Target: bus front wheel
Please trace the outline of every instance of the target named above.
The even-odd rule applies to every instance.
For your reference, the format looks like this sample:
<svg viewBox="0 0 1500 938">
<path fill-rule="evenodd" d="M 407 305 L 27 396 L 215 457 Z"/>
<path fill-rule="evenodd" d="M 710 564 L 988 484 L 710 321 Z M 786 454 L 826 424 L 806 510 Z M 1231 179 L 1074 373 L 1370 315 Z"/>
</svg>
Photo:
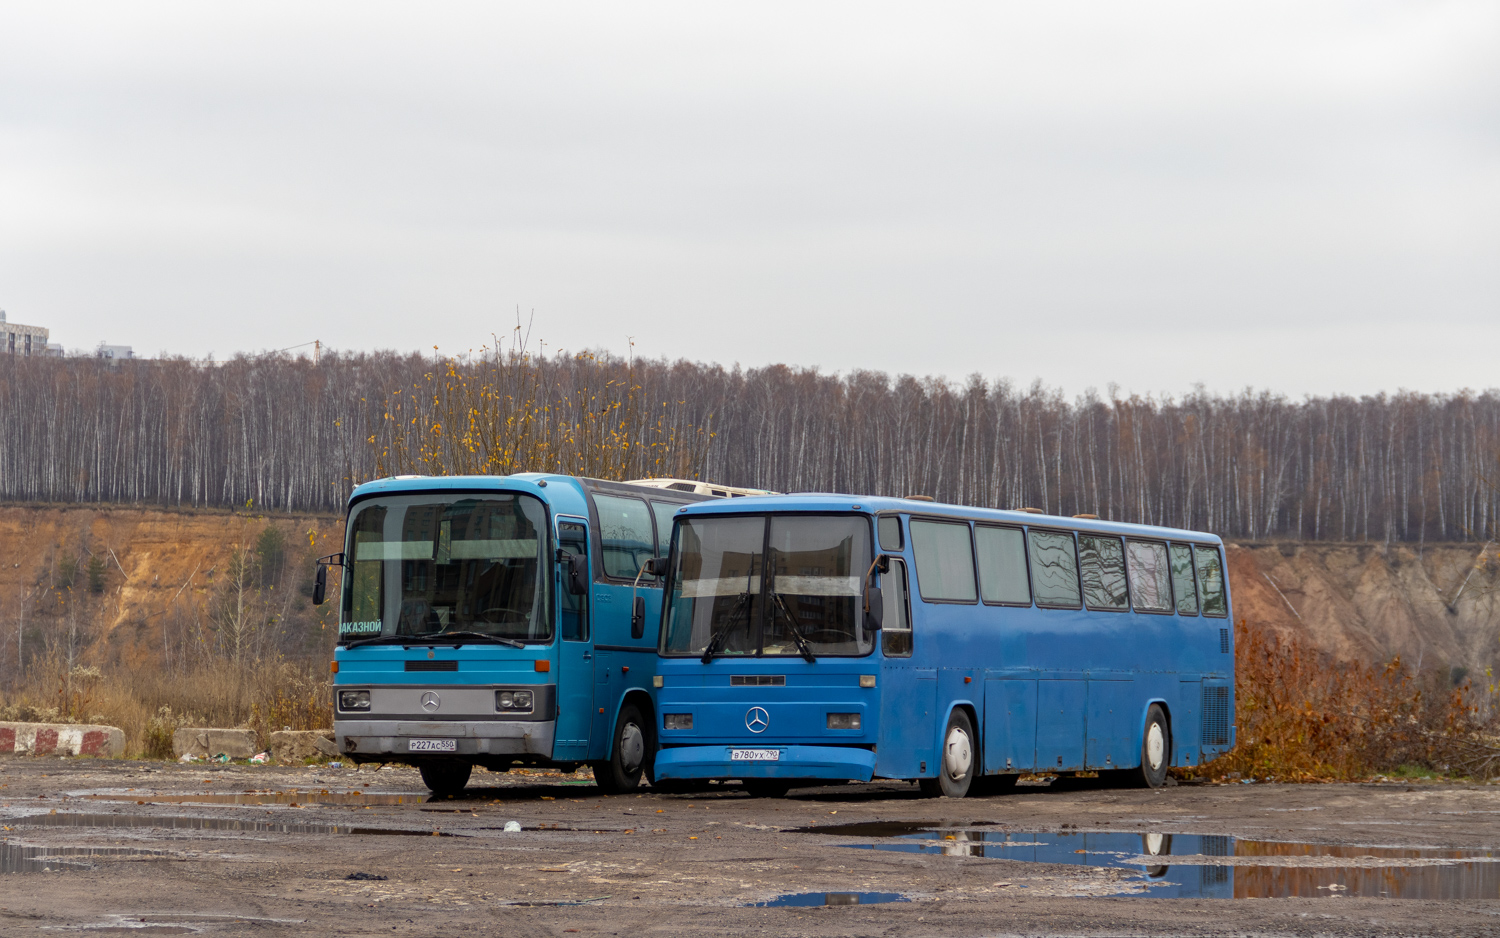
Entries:
<svg viewBox="0 0 1500 938">
<path fill-rule="evenodd" d="M 642 775 L 646 768 L 649 755 L 649 742 L 647 725 L 641 716 L 639 708 L 634 704 L 626 704 L 622 709 L 616 725 L 610 760 L 592 764 L 596 785 L 605 792 L 612 794 L 631 791 L 638 787 Z"/>
<path fill-rule="evenodd" d="M 1132 787 L 1159 788 L 1165 786 L 1170 760 L 1171 744 L 1170 727 L 1165 713 L 1159 705 L 1153 703 L 1148 711 L 1143 736 L 1140 768 L 1133 770 L 1124 770 L 1125 779 Z"/>
<path fill-rule="evenodd" d="M 930 797 L 961 798 L 967 796 L 975 776 L 977 749 L 975 744 L 973 727 L 965 711 L 956 709 L 950 717 L 944 734 L 942 751 L 937 779 L 919 779 L 919 786 L 923 793 Z"/>
</svg>

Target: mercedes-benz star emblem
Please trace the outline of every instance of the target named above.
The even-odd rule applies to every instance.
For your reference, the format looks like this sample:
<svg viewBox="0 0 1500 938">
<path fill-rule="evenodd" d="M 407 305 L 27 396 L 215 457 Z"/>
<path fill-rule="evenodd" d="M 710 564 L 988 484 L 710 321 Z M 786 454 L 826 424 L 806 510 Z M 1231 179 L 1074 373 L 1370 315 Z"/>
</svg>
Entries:
<svg viewBox="0 0 1500 938">
<path fill-rule="evenodd" d="M 420 700 L 421 706 L 428 712 L 434 712 L 439 709 L 441 702 L 440 697 L 434 692 L 429 691 L 423 694 Z"/>
<path fill-rule="evenodd" d="M 753 707 L 747 711 L 745 721 L 747 728 L 754 733 L 764 732 L 769 727 L 769 714 L 763 707 Z"/>
</svg>

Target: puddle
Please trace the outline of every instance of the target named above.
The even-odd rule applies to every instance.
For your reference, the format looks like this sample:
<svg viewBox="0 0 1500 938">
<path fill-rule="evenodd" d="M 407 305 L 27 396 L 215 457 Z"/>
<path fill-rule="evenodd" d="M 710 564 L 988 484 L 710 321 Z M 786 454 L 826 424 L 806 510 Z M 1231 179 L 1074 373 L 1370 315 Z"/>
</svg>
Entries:
<svg viewBox="0 0 1500 938">
<path fill-rule="evenodd" d="M 1021 833 L 925 825 L 915 822 L 879 822 L 810 828 L 808 832 L 846 836 L 889 838 L 891 842 L 848 846 L 860 849 L 967 857 L 1001 858 L 1031 862 L 1116 868 L 1137 871 L 1141 876 L 1123 882 L 1124 894 L 1160 898 L 1368 897 L 1443 900 L 1500 899 L 1500 851 L 1389 847 L 1261 841 L 1214 835 L 1107 832 Z"/>
<path fill-rule="evenodd" d="M 882 892 L 811 892 L 783 895 L 765 902 L 749 903 L 749 907 L 805 907 L 862 905 L 911 901 L 901 894 Z"/>
<path fill-rule="evenodd" d="M 357 791 L 314 790 L 256 791 L 213 793 L 209 792 L 167 795 L 150 793 L 99 793 L 80 796 L 82 800 L 147 804 L 261 805 L 299 806 L 316 805 L 379 806 L 423 804 L 430 800 L 430 795 L 417 793 L 373 793 Z"/>
<path fill-rule="evenodd" d="M 395 829 L 338 825 L 316 825 L 240 819 L 117 814 L 60 813 L 56 814 L 40 814 L 0 819 L 0 826 L 7 829 L 44 827 L 59 828 L 141 828 L 261 833 L 279 833 L 333 835 L 454 837 L 465 835 L 427 830 Z"/>
<path fill-rule="evenodd" d="M 0 873 L 49 872 L 59 872 L 65 870 L 85 870 L 94 868 L 91 859 L 103 857 L 164 857 L 168 855 L 166 851 L 118 847 L 48 847 L 0 842 Z"/>
</svg>

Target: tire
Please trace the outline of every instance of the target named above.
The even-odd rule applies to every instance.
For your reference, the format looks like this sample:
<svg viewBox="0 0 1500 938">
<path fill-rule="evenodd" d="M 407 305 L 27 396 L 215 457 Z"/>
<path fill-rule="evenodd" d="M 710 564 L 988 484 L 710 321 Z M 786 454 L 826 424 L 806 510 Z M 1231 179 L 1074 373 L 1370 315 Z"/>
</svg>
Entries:
<svg viewBox="0 0 1500 938">
<path fill-rule="evenodd" d="M 465 762 L 431 762 L 420 764 L 419 770 L 424 783 L 435 796 L 449 796 L 456 795 L 463 791 L 471 775 L 472 765 Z"/>
<path fill-rule="evenodd" d="M 749 779 L 742 782 L 744 788 L 749 795 L 754 798 L 784 798 L 789 792 L 791 787 L 790 783 L 774 779 Z"/>
<path fill-rule="evenodd" d="M 609 760 L 592 764 L 596 784 L 604 793 L 617 794 L 635 790 L 649 767 L 651 755 L 651 730 L 635 704 L 626 704 L 620 712 L 612 739 L 611 754 Z"/>
<path fill-rule="evenodd" d="M 1130 787 L 1156 789 L 1165 786 L 1171 755 L 1171 742 L 1170 727 L 1166 716 L 1159 704 L 1152 704 L 1148 710 L 1143 735 L 1140 767 L 1122 771 L 1119 779 Z"/>
<path fill-rule="evenodd" d="M 960 709 L 954 709 L 943 735 L 942 754 L 939 762 L 937 779 L 919 779 L 919 787 L 924 794 L 931 797 L 963 798 L 969 793 L 975 778 L 979 760 L 973 727 L 966 712 Z"/>
</svg>

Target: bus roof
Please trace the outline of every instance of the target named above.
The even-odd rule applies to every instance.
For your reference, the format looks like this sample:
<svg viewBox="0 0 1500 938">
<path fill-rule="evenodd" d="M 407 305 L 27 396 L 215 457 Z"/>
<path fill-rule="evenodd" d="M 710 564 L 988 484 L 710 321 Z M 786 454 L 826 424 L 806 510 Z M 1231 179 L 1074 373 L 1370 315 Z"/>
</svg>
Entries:
<svg viewBox="0 0 1500 938">
<path fill-rule="evenodd" d="M 1056 515 L 1027 511 L 979 508 L 917 499 L 874 496 L 856 496 L 826 493 L 801 493 L 797 494 L 759 496 L 753 499 L 717 500 L 698 503 L 679 509 L 678 516 L 806 511 L 817 512 L 905 513 L 922 517 L 985 521 L 1135 537 L 1222 544 L 1221 538 L 1214 534 L 1177 528 Z"/>
<path fill-rule="evenodd" d="M 374 495 L 432 491 L 461 491 L 541 488 L 550 483 L 564 483 L 582 487 L 590 491 L 643 496 L 649 495 L 654 487 L 552 473 L 529 472 L 506 475 L 460 475 L 442 476 L 404 475 L 384 478 L 361 484 L 354 489 L 349 498 L 349 504 Z M 655 487 L 655 493 L 670 495 L 673 501 L 694 501 L 706 497 L 679 491 L 665 491 Z"/>
</svg>

